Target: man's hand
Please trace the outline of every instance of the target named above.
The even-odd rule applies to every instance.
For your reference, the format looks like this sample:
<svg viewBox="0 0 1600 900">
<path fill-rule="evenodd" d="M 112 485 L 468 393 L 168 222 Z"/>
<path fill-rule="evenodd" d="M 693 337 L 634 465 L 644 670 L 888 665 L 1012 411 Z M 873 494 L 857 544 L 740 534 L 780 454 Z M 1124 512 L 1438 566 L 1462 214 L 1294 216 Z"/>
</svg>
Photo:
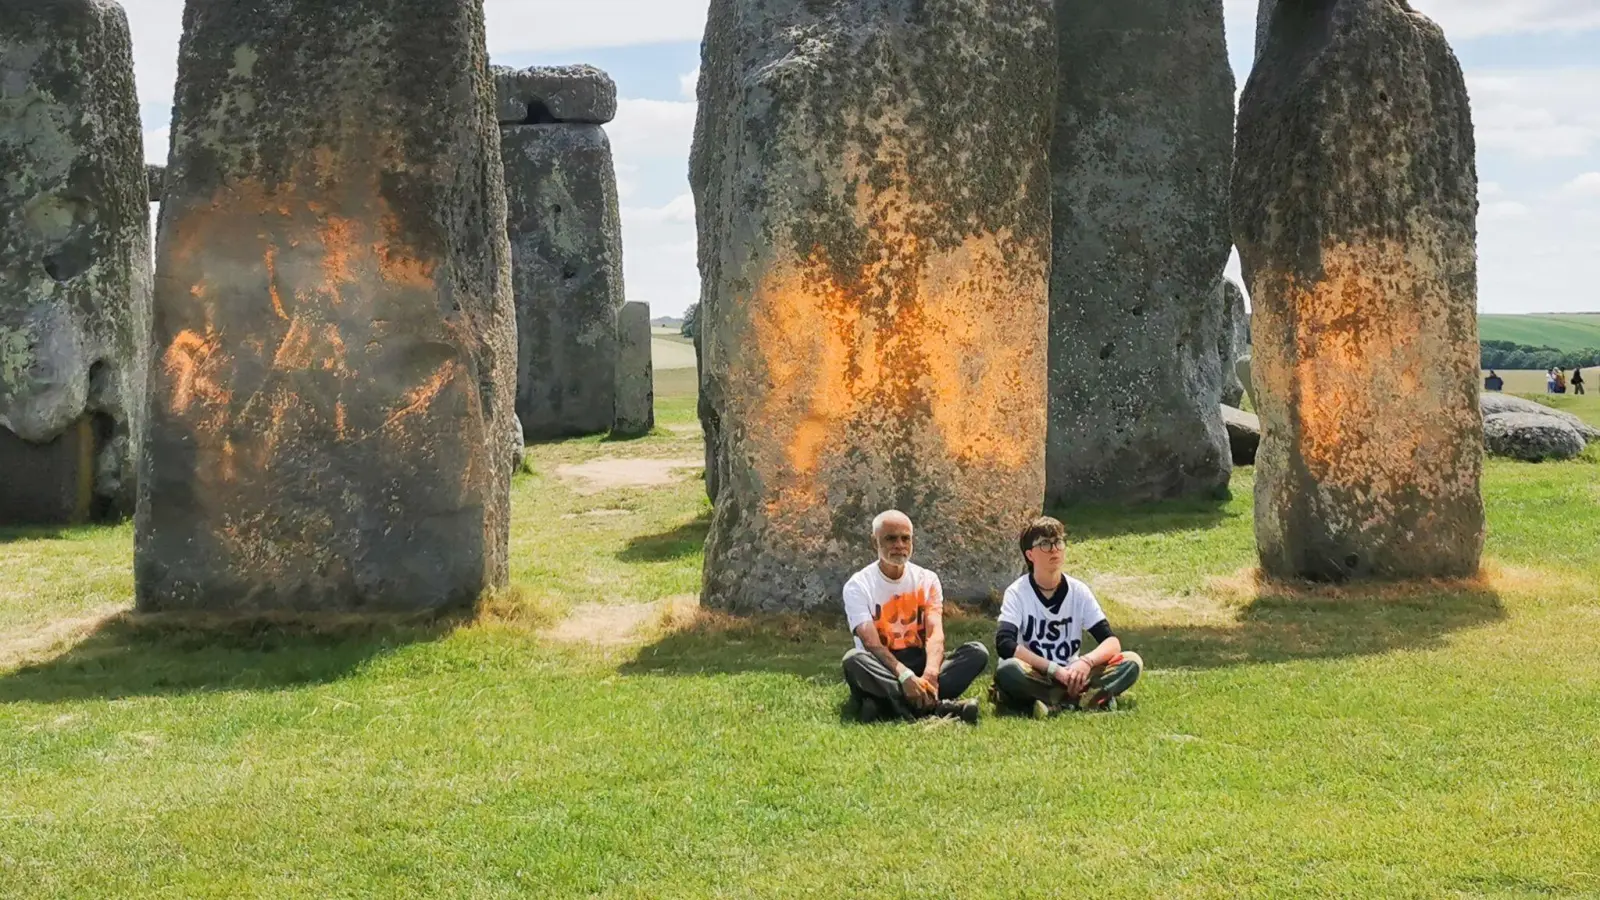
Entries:
<svg viewBox="0 0 1600 900">
<path fill-rule="evenodd" d="M 916 677 L 908 677 L 901 684 L 903 696 L 912 707 L 919 710 L 926 710 L 935 704 L 937 696 L 936 692 L 931 692 L 927 684 L 923 679 Z"/>
<path fill-rule="evenodd" d="M 939 672 L 936 670 L 924 673 L 921 679 L 934 700 L 937 701 L 939 694 L 939 683 L 938 685 Z"/>
<path fill-rule="evenodd" d="M 1092 669 L 1091 665 L 1084 658 L 1080 657 L 1068 665 L 1056 667 L 1055 676 L 1056 682 L 1066 689 L 1071 696 L 1076 696 L 1082 693 L 1087 686 Z"/>
</svg>

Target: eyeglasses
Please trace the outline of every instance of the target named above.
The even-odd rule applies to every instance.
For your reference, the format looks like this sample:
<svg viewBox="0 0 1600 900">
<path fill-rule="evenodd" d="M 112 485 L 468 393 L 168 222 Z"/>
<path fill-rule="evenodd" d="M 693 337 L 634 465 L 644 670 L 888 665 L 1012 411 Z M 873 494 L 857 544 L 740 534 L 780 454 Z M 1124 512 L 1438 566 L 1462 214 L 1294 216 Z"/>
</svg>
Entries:
<svg viewBox="0 0 1600 900">
<path fill-rule="evenodd" d="M 1063 539 L 1057 538 L 1041 538 L 1034 541 L 1032 545 L 1032 549 L 1047 550 L 1059 550 L 1064 549 L 1065 543 Z"/>
</svg>

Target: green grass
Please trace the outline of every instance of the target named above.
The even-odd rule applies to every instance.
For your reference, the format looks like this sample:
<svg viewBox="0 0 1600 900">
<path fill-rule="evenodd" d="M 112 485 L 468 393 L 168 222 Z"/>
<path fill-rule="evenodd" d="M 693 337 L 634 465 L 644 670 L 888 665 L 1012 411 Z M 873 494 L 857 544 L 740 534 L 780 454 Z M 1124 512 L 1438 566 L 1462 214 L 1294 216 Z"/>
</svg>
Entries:
<svg viewBox="0 0 1600 900">
<path fill-rule="evenodd" d="M 1547 346 L 1566 351 L 1571 351 L 1600 346 L 1600 313 L 1575 313 L 1569 314 L 1519 315 L 1479 315 L 1479 340 L 1503 340 L 1536 347 Z"/>
<path fill-rule="evenodd" d="M 1576 896 L 1600 893 L 1600 465 L 1489 463 L 1484 484 L 1491 522 L 1488 577 L 1472 584 L 1310 591 L 1254 584 L 1250 472 L 1238 472 L 1230 502 L 1068 511 L 1070 569 L 1094 582 L 1124 639 L 1151 667 L 1129 711 L 1044 721 L 987 717 L 981 725 L 861 726 L 842 720 L 838 660 L 848 641 L 838 621 L 702 619 L 646 629 L 638 640 L 604 648 L 558 643 L 534 628 L 581 603 L 642 604 L 696 591 L 707 507 L 699 479 L 579 496 L 557 468 L 606 456 L 695 457 L 692 381 L 658 372 L 659 430 L 640 441 L 575 440 L 532 447 L 535 472 L 515 481 L 515 597 L 535 614 L 425 627 L 184 629 L 111 619 L 96 627 L 55 625 L 128 604 L 129 527 L 0 535 L 0 897 L 302 897 L 1193 896 Z M 993 623 L 973 612 L 951 623 L 957 639 L 989 638 Z"/>
</svg>

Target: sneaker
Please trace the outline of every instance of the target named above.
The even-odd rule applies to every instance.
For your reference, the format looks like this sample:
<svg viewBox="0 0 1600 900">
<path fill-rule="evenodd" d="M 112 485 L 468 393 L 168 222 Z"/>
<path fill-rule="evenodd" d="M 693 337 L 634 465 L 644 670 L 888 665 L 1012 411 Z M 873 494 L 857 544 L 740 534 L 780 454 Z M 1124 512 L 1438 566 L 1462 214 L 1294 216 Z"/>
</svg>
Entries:
<svg viewBox="0 0 1600 900">
<path fill-rule="evenodd" d="M 1031 710 L 1031 715 L 1035 720 L 1042 720 L 1047 718 L 1051 715 L 1051 710 L 1049 706 L 1041 700 L 1035 700 L 1032 705 Z"/>
<path fill-rule="evenodd" d="M 939 701 L 935 709 L 935 715 L 947 718 L 958 718 L 968 724 L 977 724 L 979 717 L 979 703 L 974 700 L 948 700 Z"/>
<path fill-rule="evenodd" d="M 882 716 L 880 708 L 876 700 L 869 696 L 861 696 L 857 713 L 858 721 L 862 724 L 870 724 L 879 720 Z"/>
</svg>

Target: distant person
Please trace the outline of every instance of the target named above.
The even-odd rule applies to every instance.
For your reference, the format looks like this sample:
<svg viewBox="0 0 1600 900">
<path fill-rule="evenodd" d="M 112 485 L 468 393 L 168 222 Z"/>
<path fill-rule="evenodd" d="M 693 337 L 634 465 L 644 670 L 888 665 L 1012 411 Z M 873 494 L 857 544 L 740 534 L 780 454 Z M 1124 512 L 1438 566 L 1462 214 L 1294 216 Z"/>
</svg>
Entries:
<svg viewBox="0 0 1600 900">
<path fill-rule="evenodd" d="M 1581 372 L 1581 368 L 1575 367 L 1571 380 L 1572 392 L 1575 395 L 1585 395 L 1584 382 Z"/>
<path fill-rule="evenodd" d="M 913 547 L 913 524 L 905 514 L 891 509 L 876 516 L 871 527 L 878 559 L 852 576 L 843 588 L 843 600 L 849 626 L 856 638 L 856 646 L 843 657 L 844 677 L 863 723 L 885 718 L 913 719 L 933 715 L 977 723 L 979 710 L 977 701 L 958 699 L 988 666 L 989 654 L 982 642 L 967 642 L 945 657 L 945 636 L 942 624 L 942 586 L 937 574 L 909 562 Z"/>
<path fill-rule="evenodd" d="M 1555 371 L 1554 369 L 1547 369 L 1547 393 L 1551 394 L 1555 393 L 1556 384 Z"/>
<path fill-rule="evenodd" d="M 994 695 L 997 706 L 1044 717 L 1062 709 L 1114 709 L 1116 697 L 1134 685 L 1142 671 L 1142 660 L 1135 653 L 1125 652 L 1088 585 L 1063 573 L 1065 530 L 1061 522 L 1047 516 L 1033 520 L 1022 532 L 1018 541 L 1029 571 L 1005 590 L 995 645 L 1001 659 L 994 680 Z M 1096 639 L 1098 645 L 1088 654 L 1079 653 L 1085 631 Z"/>
<path fill-rule="evenodd" d="M 1502 391 L 1504 382 L 1499 376 L 1492 368 L 1484 383 L 1485 390 L 1496 392 Z"/>
<path fill-rule="evenodd" d="M 1567 385 L 1564 372 L 1559 369 L 1555 371 L 1555 383 L 1554 392 L 1558 394 L 1565 394 L 1567 391 Z"/>
</svg>

